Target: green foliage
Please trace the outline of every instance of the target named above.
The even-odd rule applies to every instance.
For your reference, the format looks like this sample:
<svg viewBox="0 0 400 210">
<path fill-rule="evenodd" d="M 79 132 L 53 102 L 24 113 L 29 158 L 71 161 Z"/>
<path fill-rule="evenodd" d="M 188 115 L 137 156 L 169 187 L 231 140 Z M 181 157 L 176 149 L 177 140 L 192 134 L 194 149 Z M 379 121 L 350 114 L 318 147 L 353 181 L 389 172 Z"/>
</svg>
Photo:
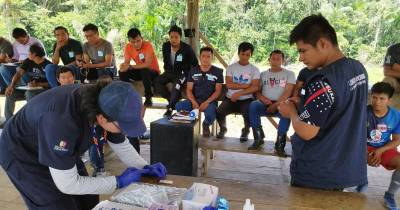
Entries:
<svg viewBox="0 0 400 210">
<path fill-rule="evenodd" d="M 266 63 L 269 52 L 274 49 L 281 49 L 287 54 L 289 62 L 296 62 L 298 54 L 294 46 L 288 46 L 288 37 L 292 28 L 303 18 L 311 14 L 322 13 L 336 29 L 340 47 L 347 55 L 368 63 L 380 64 L 388 46 L 399 41 L 400 27 L 400 2 L 395 0 L 381 0 L 377 1 L 357 0 L 302 0 L 200 0 L 200 30 L 219 51 L 228 63 L 236 56 L 238 44 L 243 41 L 248 41 L 256 45 L 256 50 L 252 60 L 261 63 Z M 144 37 L 152 42 L 159 56 L 162 44 L 168 37 L 167 33 L 170 26 L 175 23 L 185 29 L 186 1 L 180 0 L 81 0 L 0 0 L 2 11 L 2 21 L 0 21 L 0 36 L 10 37 L 11 30 L 17 26 L 26 28 L 30 34 L 42 40 L 47 50 L 51 50 L 54 43 L 53 30 L 54 26 L 63 25 L 68 29 L 71 36 L 83 41 L 82 27 L 88 23 L 93 23 L 99 26 L 101 36 L 113 41 L 117 56 L 122 56 L 122 51 L 126 41 L 126 32 L 133 27 L 137 27 L 141 30 Z"/>
</svg>

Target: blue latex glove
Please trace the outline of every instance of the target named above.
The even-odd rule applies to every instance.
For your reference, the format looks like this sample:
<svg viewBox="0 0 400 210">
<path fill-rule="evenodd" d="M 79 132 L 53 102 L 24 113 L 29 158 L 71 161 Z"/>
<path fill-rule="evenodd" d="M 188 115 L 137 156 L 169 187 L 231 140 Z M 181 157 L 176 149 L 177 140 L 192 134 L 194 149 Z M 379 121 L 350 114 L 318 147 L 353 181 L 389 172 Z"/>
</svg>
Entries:
<svg viewBox="0 0 400 210">
<path fill-rule="evenodd" d="M 143 171 L 142 169 L 142 174 L 146 176 L 150 176 L 160 178 L 162 179 L 166 177 L 167 173 L 167 171 L 165 167 L 162 163 L 156 163 L 152 165 L 148 165 L 144 166 Z"/>
<path fill-rule="evenodd" d="M 139 170 L 133 167 L 129 167 L 131 168 L 127 168 L 121 175 L 117 176 L 116 175 L 117 185 L 117 189 L 119 189 L 127 186 L 132 183 L 140 181 L 142 173 L 141 174 L 141 170 Z"/>
<path fill-rule="evenodd" d="M 217 210 L 217 208 L 211 206 L 207 206 L 202 209 L 204 210 Z"/>
</svg>

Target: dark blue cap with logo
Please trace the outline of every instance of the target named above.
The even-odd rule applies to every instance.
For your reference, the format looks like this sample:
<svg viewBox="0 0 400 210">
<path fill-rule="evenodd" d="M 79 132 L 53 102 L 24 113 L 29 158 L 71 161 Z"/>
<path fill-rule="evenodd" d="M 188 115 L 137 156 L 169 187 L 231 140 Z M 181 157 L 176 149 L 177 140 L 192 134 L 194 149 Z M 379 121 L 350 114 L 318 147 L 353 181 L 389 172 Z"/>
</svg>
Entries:
<svg viewBox="0 0 400 210">
<path fill-rule="evenodd" d="M 118 81 L 114 81 L 109 84 L 101 90 L 98 101 L 101 109 L 104 113 L 114 121 L 118 122 L 118 124 L 123 134 L 132 137 L 137 137 L 141 135 L 146 131 L 146 127 L 142 118 L 141 113 L 142 107 L 142 103 L 141 96 L 135 91 L 133 87 L 130 83 Z"/>
</svg>

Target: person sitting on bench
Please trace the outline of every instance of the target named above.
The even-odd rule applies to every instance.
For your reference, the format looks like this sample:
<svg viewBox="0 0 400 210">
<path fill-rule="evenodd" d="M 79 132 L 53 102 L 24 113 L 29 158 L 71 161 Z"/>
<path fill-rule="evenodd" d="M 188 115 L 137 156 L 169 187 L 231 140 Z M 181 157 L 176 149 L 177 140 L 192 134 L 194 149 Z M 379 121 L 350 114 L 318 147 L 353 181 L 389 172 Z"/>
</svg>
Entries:
<svg viewBox="0 0 400 210">
<path fill-rule="evenodd" d="M 61 67 L 57 64 L 59 64 L 61 59 L 64 66 L 68 66 L 73 72 L 75 78 L 79 79 L 80 74 L 80 70 L 77 65 L 77 61 L 82 59 L 82 44 L 78 41 L 69 37 L 68 31 L 65 27 L 61 26 L 57 26 L 54 30 L 54 34 L 56 38 L 56 42 L 53 47 L 53 55 L 52 60 L 53 64 L 47 65 L 45 69 L 47 79 L 51 88 L 58 86 L 56 74 L 57 70 Z"/>
<path fill-rule="evenodd" d="M 261 90 L 256 93 L 255 95 L 257 99 L 250 104 L 249 113 L 250 124 L 253 131 L 254 141 L 253 145 L 248 148 L 250 150 L 258 150 L 260 146 L 264 143 L 264 133 L 261 124 L 261 116 L 265 116 L 271 114 L 279 117 L 278 135 L 275 144 L 275 149 L 278 155 L 284 157 L 285 153 L 284 149 L 286 144 L 286 134 L 290 125 L 290 119 L 281 116 L 278 111 L 277 108 L 280 103 L 291 97 L 296 80 L 294 72 L 282 68 L 284 61 L 284 53 L 279 50 L 275 50 L 270 53 L 269 57 L 270 69 L 267 70 L 261 73 Z"/>
<path fill-rule="evenodd" d="M 19 98 L 24 98 L 28 101 L 35 96 L 49 88 L 49 85 L 46 78 L 44 69 L 48 65 L 52 63 L 45 58 L 45 50 L 40 46 L 34 43 L 29 49 L 28 58 L 23 61 L 23 62 L 12 79 L 11 84 L 7 87 L 6 91 L 5 112 L 5 117 L 7 122 L 13 115 L 15 107 L 15 103 Z M 27 90 L 14 90 L 19 83 L 22 77 L 25 77 L 29 81 Z"/>
<path fill-rule="evenodd" d="M 378 167 L 381 165 L 388 170 L 394 170 L 388 190 L 384 193 L 384 204 L 389 209 L 398 209 L 394 196 L 400 188 L 400 154 L 397 150 L 397 148 L 400 144 L 400 112 L 394 108 L 389 106 L 390 100 L 394 93 L 394 89 L 390 84 L 383 82 L 377 82 L 371 89 L 371 105 L 369 105 L 367 109 L 368 115 L 367 120 L 367 147 L 368 153 L 367 157 L 369 166 Z M 367 190 L 367 184 L 361 185 L 355 189 L 359 192 L 363 192 Z"/>
<path fill-rule="evenodd" d="M 259 90 L 260 72 L 257 67 L 249 62 L 254 50 L 254 46 L 250 43 L 246 42 L 242 42 L 238 48 L 238 53 L 239 61 L 228 66 L 226 74 L 226 85 L 227 89 L 226 97 L 218 108 L 217 111 L 217 120 L 220 127 L 220 130 L 216 137 L 220 139 L 224 138 L 227 131 L 226 122 L 226 116 L 239 111 L 242 115 L 244 120 L 244 126 L 240 138 L 240 142 L 247 141 L 250 128 L 248 107 L 253 100 L 253 94 Z"/>
<path fill-rule="evenodd" d="M 56 74 L 57 82 L 61 85 L 67 85 L 74 84 L 75 82 L 75 74 L 73 69 L 68 66 L 62 66 L 57 69 Z"/>
<path fill-rule="evenodd" d="M 199 109 L 199 111 L 205 113 L 205 118 L 202 124 L 202 131 L 204 137 L 210 137 L 210 131 L 209 126 L 215 121 L 216 115 L 217 104 L 217 100 L 221 93 L 223 81 L 223 70 L 213 65 L 212 64 L 213 56 L 213 52 L 212 48 L 208 47 L 204 47 L 200 49 L 200 65 L 195 67 L 189 72 L 187 80 L 187 85 L 186 92 L 188 99 L 177 103 L 176 106 L 176 110 L 179 111 L 183 110 L 190 111 L 193 109 Z"/>
<path fill-rule="evenodd" d="M 83 46 L 83 61 L 78 60 L 78 66 L 81 72 L 81 82 L 85 83 L 89 83 L 91 81 L 96 81 L 100 76 L 107 75 L 113 77 L 115 69 L 115 61 L 114 52 L 112 44 L 108 41 L 104 39 L 100 38 L 98 28 L 96 25 L 90 23 L 84 26 L 83 31 L 87 40 L 87 41 Z"/>
<path fill-rule="evenodd" d="M 162 47 L 163 58 L 164 64 L 164 73 L 155 79 L 155 89 L 159 92 L 162 97 L 168 100 L 167 110 L 163 116 L 169 116 L 172 114 L 172 110 L 175 109 L 175 104 L 180 100 L 182 87 L 186 84 L 186 81 L 188 77 L 188 74 L 192 67 L 198 66 L 198 61 L 196 55 L 193 50 L 191 46 L 181 41 L 182 33 L 182 29 L 175 25 L 170 28 L 169 33 L 169 41 L 165 42 Z M 171 82 L 173 83 L 173 88 L 170 93 L 167 87 L 167 83 Z"/>
<path fill-rule="evenodd" d="M 145 98 L 144 106 L 152 106 L 152 98 L 153 94 L 152 89 L 154 79 L 160 74 L 160 72 L 157 58 L 152 44 L 148 41 L 143 40 L 141 33 L 137 28 L 133 28 L 128 31 L 127 35 L 129 40 L 128 44 L 126 44 L 124 52 L 124 63 L 120 65 L 119 73 L 119 77 L 121 81 L 129 82 L 131 80 L 138 81 L 142 80 L 145 91 Z M 130 62 L 132 59 L 135 63 L 135 65 L 131 65 Z"/>
</svg>

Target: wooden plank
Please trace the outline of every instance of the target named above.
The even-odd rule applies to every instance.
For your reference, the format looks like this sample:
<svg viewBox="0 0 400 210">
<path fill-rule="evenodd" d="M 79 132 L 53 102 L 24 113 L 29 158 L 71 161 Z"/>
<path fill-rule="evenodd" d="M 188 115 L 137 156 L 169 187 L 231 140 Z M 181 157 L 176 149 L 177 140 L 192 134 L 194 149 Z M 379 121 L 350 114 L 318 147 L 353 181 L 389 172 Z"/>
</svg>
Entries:
<svg viewBox="0 0 400 210">
<path fill-rule="evenodd" d="M 225 139 L 217 139 L 214 137 L 210 138 L 206 138 L 202 137 L 199 142 L 199 148 L 205 149 L 235 152 L 254 154 L 265 155 L 277 156 L 277 155 L 274 150 L 274 146 L 275 142 L 271 141 L 265 141 L 265 142 L 258 151 L 249 151 L 248 148 L 253 142 L 253 140 L 249 140 L 246 142 L 240 143 L 239 138 L 227 137 L 223 138 Z M 287 141 L 285 149 L 287 156 L 291 156 L 292 152 L 291 147 L 291 143 Z"/>
</svg>

